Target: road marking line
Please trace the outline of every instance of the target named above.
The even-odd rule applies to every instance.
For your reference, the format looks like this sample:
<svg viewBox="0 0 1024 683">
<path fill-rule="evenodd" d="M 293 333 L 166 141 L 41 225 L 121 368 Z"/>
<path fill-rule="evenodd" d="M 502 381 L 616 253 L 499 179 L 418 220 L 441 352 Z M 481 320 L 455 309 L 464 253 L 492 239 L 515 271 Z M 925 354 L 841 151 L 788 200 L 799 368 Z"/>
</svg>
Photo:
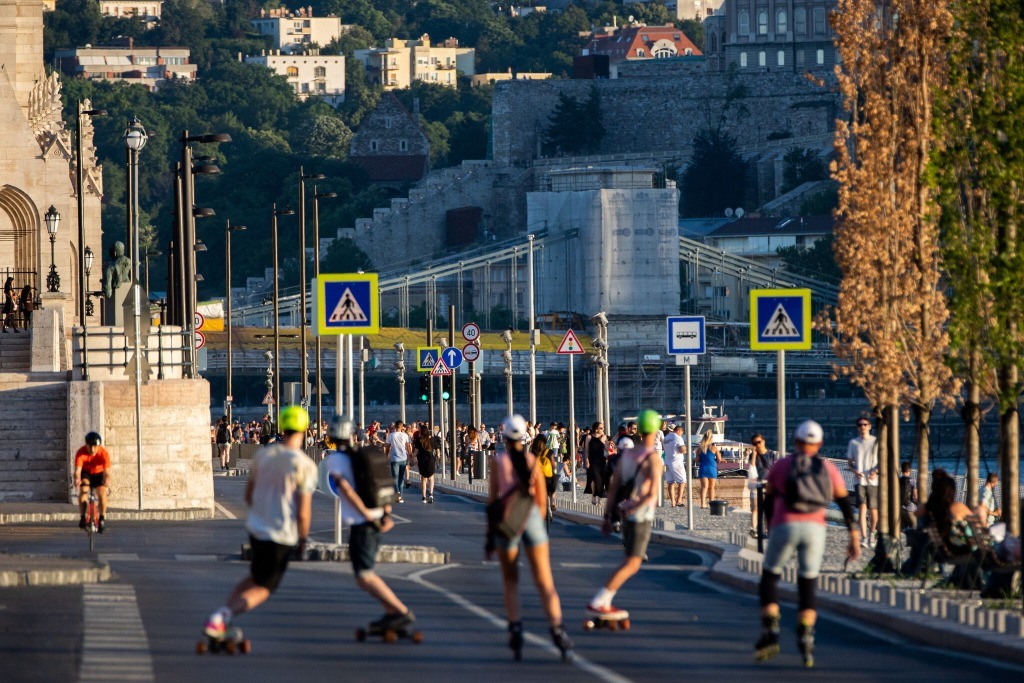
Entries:
<svg viewBox="0 0 1024 683">
<path fill-rule="evenodd" d="M 233 520 L 238 517 L 220 503 L 215 501 L 215 508 L 219 511 L 226 517 Z"/>
<path fill-rule="evenodd" d="M 599 569 L 605 566 L 598 563 L 575 563 L 563 562 L 559 564 L 562 568 L 571 569 Z"/>
<path fill-rule="evenodd" d="M 428 568 L 414 573 L 404 578 L 430 590 L 437 592 L 452 602 L 473 614 L 491 623 L 501 631 L 507 630 L 507 621 L 457 594 L 422 578 L 430 573 L 443 570 L 460 567 L 457 563 L 438 567 Z M 578 653 L 574 653 L 572 664 L 584 671 L 607 683 L 632 683 L 629 679 L 612 670 L 590 661 Z M 524 631 L 524 638 L 532 644 L 556 656 L 560 656 L 558 649 L 550 642 L 528 631 Z"/>
<path fill-rule="evenodd" d="M 182 562 L 195 562 L 216 561 L 219 557 L 214 554 L 175 554 L 175 560 Z"/>
<path fill-rule="evenodd" d="M 103 562 L 118 561 L 139 561 L 139 556 L 135 553 L 98 553 L 98 559 Z"/>
<path fill-rule="evenodd" d="M 130 585 L 106 584 L 85 584 L 83 588 L 83 637 L 79 681 L 83 682 L 96 681 L 108 682 L 117 681 L 155 681 L 148 640 L 137 604 L 134 588 Z"/>
<path fill-rule="evenodd" d="M 644 564 L 640 571 L 643 572 L 655 571 L 672 572 L 702 572 L 707 571 L 707 567 L 700 565 L 680 565 L 676 564 L 672 565 Z M 579 563 L 563 562 L 559 564 L 561 568 L 568 569 L 616 569 L 617 565 L 608 565 L 596 563 Z"/>
</svg>

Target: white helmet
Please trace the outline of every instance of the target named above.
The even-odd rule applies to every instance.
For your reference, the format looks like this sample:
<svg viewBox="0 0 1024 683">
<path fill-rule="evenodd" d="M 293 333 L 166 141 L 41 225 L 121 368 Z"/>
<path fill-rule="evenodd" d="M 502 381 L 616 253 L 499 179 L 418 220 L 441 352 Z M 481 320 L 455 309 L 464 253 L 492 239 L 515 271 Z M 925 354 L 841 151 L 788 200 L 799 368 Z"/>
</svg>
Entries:
<svg viewBox="0 0 1024 683">
<path fill-rule="evenodd" d="M 511 441 L 521 441 L 527 437 L 527 426 L 526 422 L 522 416 L 516 414 L 507 417 L 502 424 L 502 434 L 505 439 Z"/>
<path fill-rule="evenodd" d="M 816 445 L 823 443 L 823 429 L 818 423 L 812 420 L 807 420 L 799 425 L 794 432 L 794 439 L 809 445 Z"/>
<path fill-rule="evenodd" d="M 332 439 L 339 441 L 351 441 L 355 431 L 354 423 L 348 417 L 341 415 L 333 416 L 329 425 L 328 434 Z"/>
</svg>

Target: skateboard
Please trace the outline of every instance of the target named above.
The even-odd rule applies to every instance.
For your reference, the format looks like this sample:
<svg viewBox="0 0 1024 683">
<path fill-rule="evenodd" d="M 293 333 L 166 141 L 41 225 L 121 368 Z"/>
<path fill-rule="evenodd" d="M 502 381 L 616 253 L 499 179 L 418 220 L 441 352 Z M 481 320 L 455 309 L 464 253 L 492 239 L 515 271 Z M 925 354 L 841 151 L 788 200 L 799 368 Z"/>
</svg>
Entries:
<svg viewBox="0 0 1024 683">
<path fill-rule="evenodd" d="M 597 630 L 604 628 L 612 631 L 621 630 L 625 631 L 630 629 L 630 620 L 627 612 L 626 616 L 619 618 L 612 618 L 588 614 L 583 624 L 584 630 L 588 631 Z"/>
<path fill-rule="evenodd" d="M 223 638 L 216 638 L 204 634 L 205 639 L 196 642 L 196 654 L 213 653 L 225 653 L 231 655 L 238 653 L 247 654 L 251 653 L 251 641 L 244 638 L 241 629 L 235 628 L 229 628 L 226 632 Z"/>
<path fill-rule="evenodd" d="M 423 635 L 421 631 L 410 630 L 406 627 L 392 628 L 382 628 L 371 625 L 365 628 L 358 628 L 355 633 L 356 640 L 363 643 L 368 637 L 375 636 L 381 637 L 382 641 L 388 643 L 394 643 L 403 638 L 408 639 L 414 643 L 418 644 L 423 641 Z"/>
</svg>

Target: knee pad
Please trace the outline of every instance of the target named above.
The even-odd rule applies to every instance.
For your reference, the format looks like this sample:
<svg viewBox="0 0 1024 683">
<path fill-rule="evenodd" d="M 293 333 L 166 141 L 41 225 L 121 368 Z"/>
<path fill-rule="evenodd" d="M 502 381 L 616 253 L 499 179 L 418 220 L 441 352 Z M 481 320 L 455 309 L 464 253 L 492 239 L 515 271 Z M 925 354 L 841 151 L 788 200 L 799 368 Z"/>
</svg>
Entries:
<svg viewBox="0 0 1024 683">
<path fill-rule="evenodd" d="M 782 576 L 763 569 L 759 590 L 761 607 L 771 604 L 778 604 L 777 591 L 777 587 L 781 577 Z"/>
<path fill-rule="evenodd" d="M 808 578 L 798 577 L 797 581 L 798 595 L 798 607 L 800 611 L 816 610 L 816 578 Z"/>
</svg>

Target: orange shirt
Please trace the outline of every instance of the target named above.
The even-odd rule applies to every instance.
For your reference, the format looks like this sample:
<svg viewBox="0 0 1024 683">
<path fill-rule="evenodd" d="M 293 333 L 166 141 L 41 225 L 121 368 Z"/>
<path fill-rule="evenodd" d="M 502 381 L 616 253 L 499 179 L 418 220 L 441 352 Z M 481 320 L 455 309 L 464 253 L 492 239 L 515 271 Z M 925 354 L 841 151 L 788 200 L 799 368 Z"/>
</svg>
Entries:
<svg viewBox="0 0 1024 683">
<path fill-rule="evenodd" d="M 83 473 L 96 474 L 103 472 L 111 467 L 110 453 L 102 446 L 98 446 L 96 454 L 90 455 L 87 446 L 83 446 L 77 452 L 75 458 L 75 466 L 76 470 L 81 466 Z"/>
</svg>

